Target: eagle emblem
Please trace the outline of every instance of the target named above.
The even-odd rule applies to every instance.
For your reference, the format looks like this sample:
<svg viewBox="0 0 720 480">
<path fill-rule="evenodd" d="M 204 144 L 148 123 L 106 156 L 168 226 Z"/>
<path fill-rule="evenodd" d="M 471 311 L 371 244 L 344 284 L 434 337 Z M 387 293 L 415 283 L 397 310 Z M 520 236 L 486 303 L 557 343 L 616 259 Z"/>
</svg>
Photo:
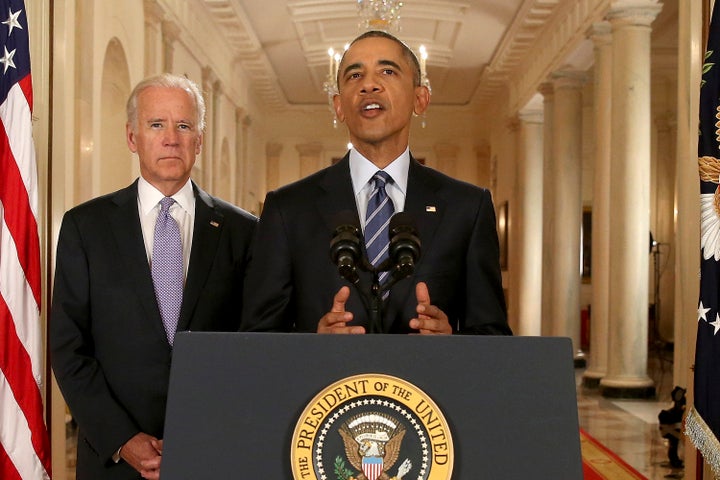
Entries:
<svg viewBox="0 0 720 480">
<path fill-rule="evenodd" d="M 339 433 L 342 438 L 346 456 L 352 466 L 363 473 L 358 474 L 357 480 L 400 480 L 412 467 L 410 460 L 406 459 L 400 466 L 396 476 L 391 478 L 386 472 L 395 465 L 399 456 L 401 444 L 405 433 L 405 427 L 399 422 L 388 415 L 377 412 L 368 412 L 352 417 L 339 428 Z"/>
</svg>

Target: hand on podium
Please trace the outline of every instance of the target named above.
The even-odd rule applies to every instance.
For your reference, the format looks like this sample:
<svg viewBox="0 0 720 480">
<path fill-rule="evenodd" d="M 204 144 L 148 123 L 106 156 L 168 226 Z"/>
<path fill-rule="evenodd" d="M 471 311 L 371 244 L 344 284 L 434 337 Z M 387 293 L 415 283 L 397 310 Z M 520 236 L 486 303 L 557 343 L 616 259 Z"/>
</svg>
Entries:
<svg viewBox="0 0 720 480">
<path fill-rule="evenodd" d="M 446 314 L 436 306 L 432 305 L 427 285 L 423 282 L 419 282 L 416 286 L 417 310 L 418 316 L 410 320 L 410 327 L 418 330 L 418 334 L 451 334 L 452 330 Z M 330 311 L 321 318 L 318 324 L 317 333 L 344 334 L 366 334 L 365 328 L 361 326 L 347 326 L 348 322 L 352 321 L 354 315 L 344 309 L 350 294 L 350 287 L 344 286 L 334 295 L 333 305 Z"/>
</svg>

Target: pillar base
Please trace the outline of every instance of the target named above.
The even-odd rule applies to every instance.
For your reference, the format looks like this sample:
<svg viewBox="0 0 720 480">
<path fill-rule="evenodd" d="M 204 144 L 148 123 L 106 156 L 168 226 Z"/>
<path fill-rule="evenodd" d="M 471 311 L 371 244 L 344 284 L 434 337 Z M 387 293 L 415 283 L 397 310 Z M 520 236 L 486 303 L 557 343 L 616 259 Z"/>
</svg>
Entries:
<svg viewBox="0 0 720 480">
<path fill-rule="evenodd" d="M 609 387 L 600 385 L 600 392 L 602 396 L 608 398 L 631 399 L 651 399 L 656 397 L 656 391 L 654 386 L 644 387 Z"/>
<path fill-rule="evenodd" d="M 582 387 L 590 389 L 598 389 L 601 381 L 605 374 L 604 372 L 594 372 L 588 370 L 583 374 L 582 381 Z"/>
<path fill-rule="evenodd" d="M 639 399 L 648 399 L 656 397 L 656 392 L 653 380 L 647 377 L 643 378 L 616 378 L 614 379 L 605 377 L 600 382 L 600 392 L 603 397 L 612 398 Z"/>
<path fill-rule="evenodd" d="M 585 368 L 587 365 L 587 360 L 585 354 L 582 350 L 579 350 L 575 353 L 573 361 L 574 363 L 574 368 L 578 369 L 579 368 Z"/>
</svg>

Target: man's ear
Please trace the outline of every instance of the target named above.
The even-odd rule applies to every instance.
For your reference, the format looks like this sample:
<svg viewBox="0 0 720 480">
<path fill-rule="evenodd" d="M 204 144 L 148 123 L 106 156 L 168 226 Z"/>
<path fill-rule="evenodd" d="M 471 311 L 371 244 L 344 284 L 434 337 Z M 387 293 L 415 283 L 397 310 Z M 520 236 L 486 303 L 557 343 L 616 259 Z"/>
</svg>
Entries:
<svg viewBox="0 0 720 480">
<path fill-rule="evenodd" d="M 342 108 L 339 94 L 335 94 L 333 97 L 333 106 L 335 113 L 336 117 L 340 123 L 344 122 L 344 114 Z"/>
<path fill-rule="evenodd" d="M 135 139 L 135 134 L 129 121 L 126 125 L 126 138 L 127 144 L 129 148 L 132 153 L 137 153 L 137 145 Z"/>
<path fill-rule="evenodd" d="M 199 136 L 196 143 L 196 155 L 198 155 L 200 154 L 204 136 L 202 132 L 199 135 Z"/>
<path fill-rule="evenodd" d="M 419 86 L 415 88 L 415 93 L 414 108 L 413 112 L 417 115 L 422 115 L 426 110 L 430 102 L 430 92 L 427 86 Z"/>
</svg>

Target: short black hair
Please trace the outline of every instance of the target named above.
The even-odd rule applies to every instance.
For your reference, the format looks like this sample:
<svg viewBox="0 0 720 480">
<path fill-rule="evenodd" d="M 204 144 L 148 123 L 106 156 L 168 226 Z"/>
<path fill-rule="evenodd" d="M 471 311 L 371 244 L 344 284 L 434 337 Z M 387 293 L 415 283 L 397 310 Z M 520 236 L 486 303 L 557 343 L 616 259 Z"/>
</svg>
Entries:
<svg viewBox="0 0 720 480">
<path fill-rule="evenodd" d="M 400 45 L 402 49 L 404 57 L 413 68 L 413 78 L 414 86 L 417 87 L 421 85 L 421 73 L 419 60 L 411 48 L 403 41 L 391 34 L 380 30 L 370 30 L 358 36 L 350 43 L 350 47 L 357 42 L 366 38 L 374 38 L 376 37 L 385 38 L 393 41 Z M 339 90 L 339 81 L 340 69 L 338 68 L 336 83 Z M 345 50 L 339 64 L 342 65 L 345 55 L 349 49 L 349 47 Z"/>
</svg>

